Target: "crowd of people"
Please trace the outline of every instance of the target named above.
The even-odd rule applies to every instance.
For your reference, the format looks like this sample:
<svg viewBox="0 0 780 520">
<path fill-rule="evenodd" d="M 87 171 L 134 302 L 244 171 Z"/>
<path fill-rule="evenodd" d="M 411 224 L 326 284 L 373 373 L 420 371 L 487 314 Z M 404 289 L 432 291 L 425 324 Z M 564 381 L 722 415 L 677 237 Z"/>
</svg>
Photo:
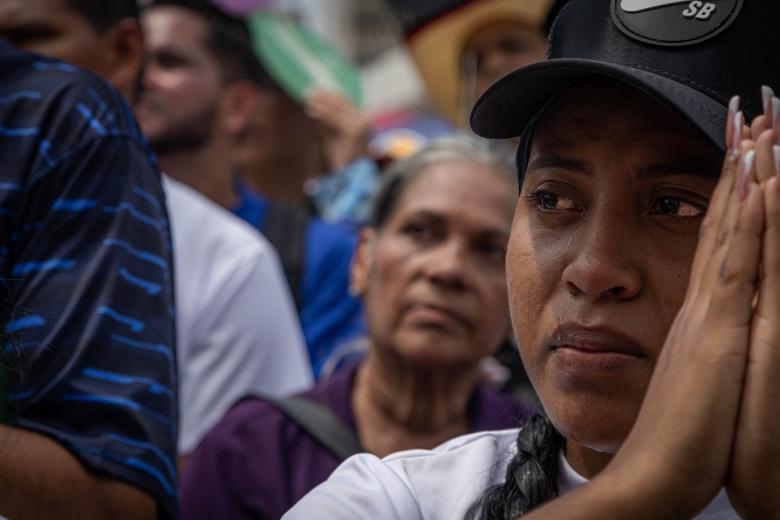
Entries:
<svg viewBox="0 0 780 520">
<path fill-rule="evenodd" d="M 372 119 L 362 111 L 358 75 L 345 57 L 298 23 L 266 9 L 239 15 L 212 0 L 4 0 L 0 2 L 0 256 L 3 340 L 0 356 L 0 518 L 126 518 L 409 519 L 628 518 L 767 519 L 780 517 L 780 179 L 780 102 L 770 85 L 780 85 L 780 58 L 775 56 L 780 4 L 755 0 L 680 1 L 634 0 L 389 0 L 434 108 L 455 129 L 449 136 L 407 144 L 382 157 L 371 152 Z"/>
</svg>

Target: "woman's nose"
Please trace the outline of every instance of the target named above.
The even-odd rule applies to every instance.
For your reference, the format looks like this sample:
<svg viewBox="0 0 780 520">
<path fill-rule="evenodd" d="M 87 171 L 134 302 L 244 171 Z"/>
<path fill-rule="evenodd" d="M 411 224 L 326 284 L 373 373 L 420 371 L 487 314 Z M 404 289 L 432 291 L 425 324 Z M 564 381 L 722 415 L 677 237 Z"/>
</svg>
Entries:
<svg viewBox="0 0 780 520">
<path fill-rule="evenodd" d="M 457 240 L 448 240 L 438 245 L 432 252 L 432 254 L 426 262 L 424 267 L 426 275 L 433 283 L 455 289 L 461 289 L 466 286 L 467 271 L 466 261 L 462 247 Z"/>
<path fill-rule="evenodd" d="M 627 246 L 621 238 L 627 236 L 627 230 L 605 227 L 602 222 L 592 226 L 595 232 L 582 235 L 574 246 L 570 259 L 563 271 L 562 280 L 569 292 L 574 296 L 584 296 L 592 300 L 615 301 L 633 299 L 642 291 L 642 274 L 638 263 L 640 252 Z"/>
</svg>

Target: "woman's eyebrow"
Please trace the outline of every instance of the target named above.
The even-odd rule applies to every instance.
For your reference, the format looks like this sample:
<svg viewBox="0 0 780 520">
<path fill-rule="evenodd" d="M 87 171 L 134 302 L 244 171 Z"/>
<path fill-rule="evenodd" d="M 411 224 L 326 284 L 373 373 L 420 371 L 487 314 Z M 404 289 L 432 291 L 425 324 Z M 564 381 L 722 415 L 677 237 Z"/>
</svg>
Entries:
<svg viewBox="0 0 780 520">
<path fill-rule="evenodd" d="M 659 163 L 653 164 L 640 168 L 637 172 L 638 177 L 643 178 L 650 178 L 663 177 L 675 175 L 685 175 L 698 177 L 709 180 L 717 180 L 720 174 L 720 169 L 717 164 L 703 160 L 699 161 L 693 161 Z"/>
<path fill-rule="evenodd" d="M 556 169 L 569 171 L 579 173 L 583 173 L 587 175 L 592 175 L 592 169 L 589 165 L 582 161 L 562 156 L 551 156 L 547 155 L 536 158 L 530 163 L 527 169 L 529 170 L 546 169 Z"/>
</svg>

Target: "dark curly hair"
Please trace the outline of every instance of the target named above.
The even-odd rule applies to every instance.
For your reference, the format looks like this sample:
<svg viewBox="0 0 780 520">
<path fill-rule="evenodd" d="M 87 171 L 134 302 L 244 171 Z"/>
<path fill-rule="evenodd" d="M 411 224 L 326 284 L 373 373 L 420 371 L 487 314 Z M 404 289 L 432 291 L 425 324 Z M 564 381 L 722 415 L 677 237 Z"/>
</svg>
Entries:
<svg viewBox="0 0 780 520">
<path fill-rule="evenodd" d="M 84 16 L 95 29 L 99 32 L 103 32 L 108 30 L 121 21 L 128 18 L 134 19 L 138 19 L 139 11 L 136 0 L 66 0 L 65 4 L 70 8 Z"/>
</svg>

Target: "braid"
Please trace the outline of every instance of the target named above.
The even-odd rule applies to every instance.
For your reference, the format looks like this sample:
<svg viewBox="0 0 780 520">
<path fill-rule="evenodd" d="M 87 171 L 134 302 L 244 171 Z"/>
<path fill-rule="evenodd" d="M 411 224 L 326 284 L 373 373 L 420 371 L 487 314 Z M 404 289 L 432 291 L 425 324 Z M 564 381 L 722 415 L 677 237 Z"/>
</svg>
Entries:
<svg viewBox="0 0 780 520">
<path fill-rule="evenodd" d="M 559 453 L 564 441 L 562 436 L 557 432 L 547 417 L 537 413 L 524 424 L 519 433 L 516 441 L 517 453 L 507 467 L 505 483 L 494 486 L 486 491 L 472 510 L 474 512 L 482 510 L 478 520 L 514 520 L 539 505 L 558 495 L 558 463 Z"/>
</svg>

